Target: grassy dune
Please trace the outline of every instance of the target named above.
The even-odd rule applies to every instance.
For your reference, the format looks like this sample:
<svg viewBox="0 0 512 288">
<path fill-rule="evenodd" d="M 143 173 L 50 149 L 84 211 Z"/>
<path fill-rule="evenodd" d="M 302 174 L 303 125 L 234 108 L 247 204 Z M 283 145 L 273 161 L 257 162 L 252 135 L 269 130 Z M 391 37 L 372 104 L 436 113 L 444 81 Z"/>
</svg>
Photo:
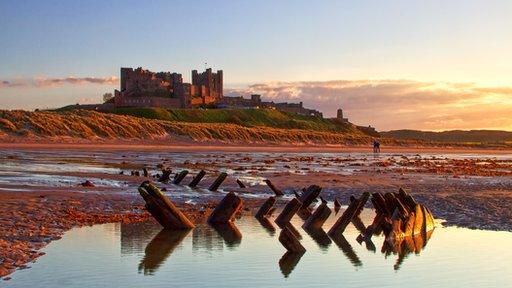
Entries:
<svg viewBox="0 0 512 288">
<path fill-rule="evenodd" d="M 316 117 L 283 112 L 273 109 L 209 109 L 205 110 L 197 109 L 171 109 L 169 110 L 161 108 L 117 108 L 107 112 L 123 115 L 129 115 L 143 118 L 183 122 L 194 123 L 226 123 L 235 124 L 247 127 L 257 127 L 259 126 L 277 128 L 296 129 L 301 129 L 317 131 L 344 132 L 357 132 L 353 125 L 345 123 L 332 119 L 324 119 Z"/>
<path fill-rule="evenodd" d="M 245 114 L 254 117 L 244 126 L 231 123 L 214 123 L 223 117 L 231 119 L 243 114 L 227 113 L 210 114 L 211 118 L 206 118 L 209 123 L 194 123 L 194 113 L 202 113 L 209 115 L 209 110 L 188 110 L 184 113 L 156 109 L 152 109 L 147 111 L 143 110 L 137 113 L 154 113 L 151 115 L 138 115 L 139 117 L 83 110 L 65 111 L 40 111 L 36 112 L 20 111 L 0 111 L 0 136 L 5 139 L 9 138 L 34 139 L 86 139 L 92 141 L 97 141 L 103 139 L 132 139 L 151 140 L 158 139 L 171 141 L 176 139 L 202 142 L 215 141 L 245 143 L 282 143 L 357 144 L 368 143 L 371 138 L 356 129 L 347 127 L 345 132 L 341 131 L 343 126 L 336 128 L 334 124 L 328 122 L 317 124 L 316 130 L 297 129 L 293 127 L 307 127 L 314 124 L 307 120 L 282 118 L 277 114 L 265 120 L 256 111 Z M 280 128 L 268 127 L 269 123 L 276 126 L 285 125 Z M 267 121 L 264 125 L 258 125 L 259 121 Z M 325 131 L 319 131 L 319 129 L 334 129 Z M 274 113 L 269 110 L 262 113 Z M 180 122 L 185 120 L 190 122 Z"/>
</svg>

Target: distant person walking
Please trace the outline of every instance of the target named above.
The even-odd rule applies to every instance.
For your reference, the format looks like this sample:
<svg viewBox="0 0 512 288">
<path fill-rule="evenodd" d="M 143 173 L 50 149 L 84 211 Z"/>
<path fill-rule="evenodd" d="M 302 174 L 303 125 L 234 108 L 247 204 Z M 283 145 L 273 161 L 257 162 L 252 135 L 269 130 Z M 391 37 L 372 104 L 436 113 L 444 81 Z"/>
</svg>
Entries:
<svg viewBox="0 0 512 288">
<path fill-rule="evenodd" d="M 380 153 L 380 142 L 379 142 L 375 139 L 374 138 L 373 145 L 373 152 L 376 153 Z"/>
</svg>

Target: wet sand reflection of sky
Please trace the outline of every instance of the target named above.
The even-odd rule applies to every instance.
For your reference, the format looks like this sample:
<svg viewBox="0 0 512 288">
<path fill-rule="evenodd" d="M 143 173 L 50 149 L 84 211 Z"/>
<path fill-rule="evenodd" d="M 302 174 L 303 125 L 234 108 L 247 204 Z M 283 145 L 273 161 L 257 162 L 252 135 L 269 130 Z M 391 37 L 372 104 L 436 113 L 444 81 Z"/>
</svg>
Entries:
<svg viewBox="0 0 512 288">
<path fill-rule="evenodd" d="M 509 265 L 512 253 L 508 247 L 512 241 L 512 233 L 437 227 L 427 243 L 422 239 L 410 239 L 402 242 L 398 248 L 385 242 L 383 236 L 374 236 L 369 243 L 355 240 L 359 234 L 357 226 L 370 224 L 373 214 L 372 210 L 364 210 L 359 223 L 349 225 L 342 237 L 330 237 L 318 231 L 306 231 L 301 228 L 303 221 L 295 216 L 292 223 L 307 251 L 301 255 L 287 252 L 277 239 L 280 229 L 272 220 L 261 223 L 255 218 L 247 216 L 237 220 L 234 225 L 217 227 L 201 224 L 191 231 L 166 231 L 151 222 L 128 224 L 107 224 L 74 229 L 67 233 L 62 240 L 51 243 L 44 251 L 48 253 L 29 269 L 15 272 L 6 287 L 60 287 L 98 287 L 107 283 L 120 287 L 156 287 L 174 285 L 182 287 L 266 287 L 316 287 L 324 285 L 341 285 L 348 287 L 360 287 L 367 286 L 392 287 L 414 283 L 415 287 L 507 286 L 511 279 L 512 269 Z M 331 215 L 324 227 L 331 226 L 338 215 Z"/>
</svg>

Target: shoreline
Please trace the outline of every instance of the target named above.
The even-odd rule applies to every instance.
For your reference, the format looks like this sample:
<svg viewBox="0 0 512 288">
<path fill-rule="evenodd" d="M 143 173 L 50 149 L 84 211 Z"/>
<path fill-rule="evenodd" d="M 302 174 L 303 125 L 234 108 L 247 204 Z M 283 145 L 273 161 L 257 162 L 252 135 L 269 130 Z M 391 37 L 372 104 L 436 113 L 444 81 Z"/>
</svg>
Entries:
<svg viewBox="0 0 512 288">
<path fill-rule="evenodd" d="M 131 150 L 138 151 L 157 151 L 180 152 L 213 152 L 217 151 L 222 152 L 287 152 L 291 153 L 295 152 L 300 153 L 334 153 L 338 152 L 347 153 L 372 153 L 372 148 L 369 146 L 364 146 L 356 145 L 352 146 L 344 145 L 265 145 L 259 144 L 235 145 L 215 143 L 216 144 L 194 143 L 160 144 L 150 143 L 49 143 L 12 143 L 0 142 L 0 149 L 11 150 L 30 150 L 34 149 L 43 150 L 57 150 L 61 149 L 66 150 L 100 150 L 123 151 Z M 444 146 L 446 147 L 426 146 L 383 146 L 380 153 L 423 153 L 456 154 L 464 153 L 475 154 L 512 154 L 512 148 L 484 148 L 462 147 Z"/>
</svg>

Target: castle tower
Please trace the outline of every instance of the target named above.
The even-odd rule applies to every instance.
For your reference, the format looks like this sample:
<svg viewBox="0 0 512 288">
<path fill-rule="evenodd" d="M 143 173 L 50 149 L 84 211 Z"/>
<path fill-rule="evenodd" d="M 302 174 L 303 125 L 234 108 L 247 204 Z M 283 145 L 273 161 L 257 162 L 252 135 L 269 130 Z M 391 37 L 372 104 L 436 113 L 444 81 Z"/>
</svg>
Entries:
<svg viewBox="0 0 512 288">
<path fill-rule="evenodd" d="M 223 71 L 221 70 L 217 70 L 217 74 L 216 72 L 217 77 L 216 78 L 217 82 L 216 89 L 218 94 L 218 98 L 219 100 L 222 99 L 223 95 Z"/>
<path fill-rule="evenodd" d="M 195 95 L 205 98 L 213 98 L 217 100 L 221 99 L 223 95 L 223 74 L 222 70 L 219 70 L 215 73 L 213 73 L 211 68 L 209 68 L 204 71 L 206 72 L 199 73 L 195 70 L 192 70 L 192 85 L 197 87 L 198 93 Z"/>
<path fill-rule="evenodd" d="M 343 110 L 342 109 L 338 109 L 337 112 L 337 118 L 339 119 L 343 119 Z"/>
<path fill-rule="evenodd" d="M 120 82 L 121 88 L 120 86 L 120 91 L 125 91 L 126 89 L 126 84 L 127 80 L 133 72 L 133 69 L 131 68 L 121 68 L 120 71 L 120 78 L 121 76 Z"/>
</svg>

